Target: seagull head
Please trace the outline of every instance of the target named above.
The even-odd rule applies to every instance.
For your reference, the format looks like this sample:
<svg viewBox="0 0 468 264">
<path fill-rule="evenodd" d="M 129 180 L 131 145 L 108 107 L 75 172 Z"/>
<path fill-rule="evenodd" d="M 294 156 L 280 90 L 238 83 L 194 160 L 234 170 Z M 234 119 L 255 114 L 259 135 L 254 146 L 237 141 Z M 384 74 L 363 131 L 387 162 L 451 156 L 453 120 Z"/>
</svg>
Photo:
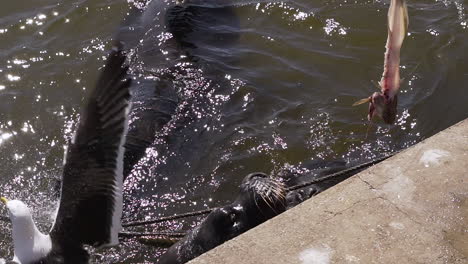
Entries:
<svg viewBox="0 0 468 264">
<path fill-rule="evenodd" d="M 17 200 L 9 200 L 2 196 L 0 199 L 6 206 L 9 212 L 9 216 L 12 223 L 12 228 L 14 247 L 14 252 L 15 254 L 14 261 L 21 263 L 31 263 L 45 256 L 50 251 L 51 245 L 50 238 L 42 234 L 37 228 L 33 220 L 31 212 L 27 205 L 21 201 Z"/>
<path fill-rule="evenodd" d="M 18 200 L 9 200 L 5 197 L 1 197 L 0 199 L 6 206 L 9 212 L 9 216 L 12 222 L 23 221 L 27 221 L 33 218 L 32 217 L 30 210 L 27 206 L 27 205 L 22 202 Z"/>
</svg>

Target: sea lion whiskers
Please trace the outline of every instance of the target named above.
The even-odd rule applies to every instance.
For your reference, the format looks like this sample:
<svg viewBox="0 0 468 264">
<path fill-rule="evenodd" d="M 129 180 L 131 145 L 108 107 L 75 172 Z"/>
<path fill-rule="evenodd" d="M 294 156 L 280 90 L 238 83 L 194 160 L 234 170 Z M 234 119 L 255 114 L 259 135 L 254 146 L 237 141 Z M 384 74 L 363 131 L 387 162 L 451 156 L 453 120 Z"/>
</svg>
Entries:
<svg viewBox="0 0 468 264">
<path fill-rule="evenodd" d="M 286 188 L 284 183 L 276 180 L 273 183 L 276 185 L 274 189 L 277 193 L 277 196 L 280 198 L 285 198 L 286 196 Z"/>
<path fill-rule="evenodd" d="M 280 212 L 277 212 L 273 205 L 274 205 L 274 202 L 271 196 L 266 196 L 266 197 L 261 193 L 254 193 L 254 195 L 260 195 L 260 196 L 268 207 L 274 212 L 277 214 Z M 257 208 L 263 213 L 262 207 L 260 207 L 257 203 Z M 269 199 L 266 199 L 267 198 Z"/>
<path fill-rule="evenodd" d="M 275 199 L 278 200 L 284 200 L 286 196 L 286 191 L 284 183 L 280 182 L 276 180 L 272 179 L 273 180 L 267 183 L 270 185 L 270 191 L 272 191 Z"/>
<path fill-rule="evenodd" d="M 257 208 L 259 209 L 262 207 L 258 204 L 257 195 L 260 193 L 255 192 L 253 193 L 254 197 L 254 201 Z M 269 204 L 268 201 L 267 202 L 263 195 L 260 194 L 260 196 L 265 203 L 266 204 L 271 208 L 270 202 Z"/>
<path fill-rule="evenodd" d="M 270 182 L 271 186 L 272 184 L 274 188 L 272 188 L 272 189 L 275 194 L 277 199 L 282 200 L 284 200 L 286 196 L 286 188 L 283 182 L 281 182 L 277 180 L 274 180 Z"/>
<path fill-rule="evenodd" d="M 265 186 L 263 182 L 260 181 L 262 180 L 255 180 L 250 186 L 249 190 L 250 189 L 254 199 L 253 198 L 256 208 L 260 209 L 262 208 L 258 203 L 259 199 L 258 198 L 259 195 L 266 205 L 272 209 L 273 209 L 270 202 L 266 200 L 265 196 Z"/>
<path fill-rule="evenodd" d="M 270 178 L 266 180 L 258 180 L 251 186 L 255 187 L 256 191 L 254 192 L 254 196 L 259 195 L 262 199 L 268 206 L 271 209 L 275 211 L 274 204 L 278 202 L 285 206 L 286 191 L 283 183 L 282 183 Z M 258 205 L 257 203 L 257 207 L 260 208 Z"/>
</svg>

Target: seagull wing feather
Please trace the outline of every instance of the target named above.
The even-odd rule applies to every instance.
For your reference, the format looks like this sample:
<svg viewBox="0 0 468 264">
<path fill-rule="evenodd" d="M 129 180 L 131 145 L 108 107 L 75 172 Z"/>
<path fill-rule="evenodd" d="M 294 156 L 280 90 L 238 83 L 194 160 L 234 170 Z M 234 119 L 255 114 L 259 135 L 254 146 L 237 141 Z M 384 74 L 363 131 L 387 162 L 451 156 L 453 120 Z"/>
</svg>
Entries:
<svg viewBox="0 0 468 264">
<path fill-rule="evenodd" d="M 129 88 L 131 80 L 126 75 L 128 67 L 123 66 L 126 57 L 119 48 L 112 51 L 105 67 L 98 80 L 95 88 L 92 92 L 81 116 L 74 140 L 70 144 L 63 173 L 60 203 L 54 226 L 51 231 L 51 235 L 62 244 L 90 245 L 99 246 L 115 243 L 112 238 L 116 236 L 121 223 L 115 224 L 116 214 L 120 222 L 122 204 L 122 176 L 123 144 L 127 129 L 130 94 Z"/>
</svg>

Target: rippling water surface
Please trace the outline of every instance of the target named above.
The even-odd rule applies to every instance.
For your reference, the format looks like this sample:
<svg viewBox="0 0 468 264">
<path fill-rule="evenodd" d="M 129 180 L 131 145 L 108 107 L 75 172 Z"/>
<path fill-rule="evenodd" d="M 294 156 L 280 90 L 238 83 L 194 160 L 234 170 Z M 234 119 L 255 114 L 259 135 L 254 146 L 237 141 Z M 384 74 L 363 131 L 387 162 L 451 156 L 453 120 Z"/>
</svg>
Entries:
<svg viewBox="0 0 468 264">
<path fill-rule="evenodd" d="M 183 73 L 175 76 L 174 88 L 179 98 L 179 104 L 173 119 L 161 132 L 125 183 L 125 220 L 135 220 L 197 210 L 224 204 L 235 198 L 242 178 L 250 172 L 261 171 L 273 174 L 288 164 L 298 167 L 305 162 L 318 159 L 363 162 L 380 155 L 410 146 L 463 119 L 468 116 L 468 55 L 465 51 L 468 44 L 467 1 L 455 0 L 409 1 L 410 28 L 402 50 L 401 73 L 404 79 L 399 100 L 399 116 L 395 125 L 390 126 L 377 122 L 369 128 L 366 121 L 367 107 L 351 107 L 352 103 L 371 94 L 376 89 L 370 80 L 379 80 L 382 72 L 388 1 L 316 1 L 296 0 L 287 2 L 251 4 L 232 7 L 229 12 L 230 17 L 212 30 L 229 30 L 236 38 L 205 39 L 203 34 L 195 35 L 199 47 L 190 50 L 192 56 Z M 0 190 L 2 196 L 24 200 L 32 209 L 42 230 L 48 230 L 52 212 L 57 202 L 56 179 L 60 177 L 64 148 L 74 129 L 85 96 L 97 77 L 118 27 L 128 11 L 129 4 L 123 1 L 68 1 L 34 0 L 4 1 L 0 10 Z M 124 240 L 118 248 L 94 253 L 94 260 L 100 263 L 138 263 L 155 261 L 164 250 L 144 245 L 132 239 Z M 136 75 L 150 78 L 164 63 L 142 53 L 132 64 Z M 0 256 L 12 258 L 11 224 L 0 222 Z M 186 231 L 201 219 L 188 219 L 154 226 L 152 230 Z M 5 207 L 0 207 L 0 215 L 6 215 Z"/>
</svg>

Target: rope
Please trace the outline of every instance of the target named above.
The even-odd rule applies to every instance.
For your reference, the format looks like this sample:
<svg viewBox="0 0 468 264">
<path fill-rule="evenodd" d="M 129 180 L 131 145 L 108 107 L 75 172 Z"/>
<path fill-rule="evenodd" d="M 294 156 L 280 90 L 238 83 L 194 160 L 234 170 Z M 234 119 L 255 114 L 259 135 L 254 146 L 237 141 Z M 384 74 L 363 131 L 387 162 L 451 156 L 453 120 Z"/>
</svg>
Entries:
<svg viewBox="0 0 468 264">
<path fill-rule="evenodd" d="M 341 171 L 323 176 L 301 184 L 296 185 L 289 187 L 285 190 L 290 191 L 291 191 L 299 189 L 310 185 L 318 183 L 337 177 L 341 176 L 347 173 L 362 169 L 376 164 L 385 160 L 393 156 L 399 152 L 400 151 L 397 151 L 379 158 L 357 165 Z"/>
<path fill-rule="evenodd" d="M 158 236 L 171 237 L 180 238 L 185 236 L 187 234 L 184 232 L 129 232 L 121 231 L 123 232 L 119 232 L 119 237 L 126 238 L 132 238 L 150 236 Z"/>
<path fill-rule="evenodd" d="M 387 159 L 393 156 L 399 152 L 398 151 L 370 161 L 349 168 L 335 173 L 329 174 L 319 178 L 300 184 L 292 186 L 287 188 L 286 191 L 291 191 L 295 190 L 314 184 L 329 180 L 336 177 L 339 177 L 347 173 L 371 166 L 382 161 Z M 166 221 L 179 219 L 189 217 L 204 215 L 209 213 L 217 208 L 210 208 L 208 209 L 192 212 L 154 219 L 149 220 L 145 221 L 140 221 L 128 222 L 121 225 L 124 227 L 139 226 L 152 224 Z"/>
<path fill-rule="evenodd" d="M 181 214 L 172 215 L 172 216 L 163 217 L 155 219 L 144 221 L 137 221 L 124 223 L 123 222 L 122 227 L 127 227 L 136 226 L 147 225 L 162 222 L 184 218 L 188 217 L 204 215 L 209 213 L 215 209 L 217 208 L 210 208 L 208 209 L 198 211 Z"/>
</svg>

